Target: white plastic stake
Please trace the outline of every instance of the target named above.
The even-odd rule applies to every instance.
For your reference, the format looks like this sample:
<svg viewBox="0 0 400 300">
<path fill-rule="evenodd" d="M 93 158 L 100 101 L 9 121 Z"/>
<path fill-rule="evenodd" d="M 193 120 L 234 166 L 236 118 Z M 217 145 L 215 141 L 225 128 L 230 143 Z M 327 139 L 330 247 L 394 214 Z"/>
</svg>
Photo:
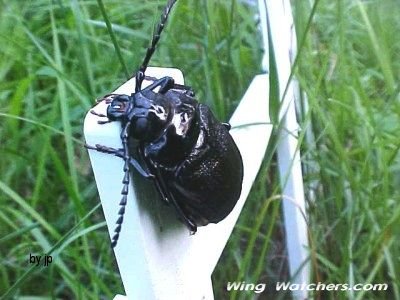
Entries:
<svg viewBox="0 0 400 300">
<path fill-rule="evenodd" d="M 298 86 L 295 80 L 291 81 L 284 98 L 284 91 L 289 80 L 292 64 L 296 51 L 296 37 L 290 2 L 286 0 L 259 0 L 259 8 L 266 55 L 263 60 L 263 66 L 268 69 L 268 43 L 272 41 L 277 68 L 279 83 L 280 99 L 283 98 L 279 117 L 285 129 L 279 137 L 278 154 L 278 163 L 283 192 L 283 208 L 288 256 L 291 278 L 291 283 L 304 284 L 309 283 L 310 266 L 309 262 L 307 225 L 305 220 L 306 214 L 302 172 L 297 136 L 299 128 L 296 118 L 295 99 L 298 94 Z M 307 291 L 293 291 L 293 298 L 298 299 L 306 299 L 308 295 Z M 267 17 L 269 21 L 271 36 L 271 41 L 268 42 Z"/>
<path fill-rule="evenodd" d="M 190 235 L 188 229 L 177 220 L 177 216 L 172 207 L 164 205 L 154 187 L 152 181 L 145 180 L 136 174 L 130 188 L 124 221 L 118 244 L 114 250 L 126 294 L 129 299 L 177 299 L 213 299 L 211 275 L 237 220 L 263 159 L 270 135 L 271 129 L 270 125 L 262 125 L 253 123 L 269 122 L 268 103 L 268 75 L 258 75 L 254 79 L 230 121 L 233 128 L 230 131 L 238 146 L 242 155 L 244 166 L 244 178 L 241 197 L 234 209 L 228 217 L 219 223 L 200 227 L 195 235 Z M 117 157 L 90 150 L 89 154 L 110 235 L 112 236 L 118 213 L 123 174 L 123 160 Z M 120 128 L 119 121 L 103 125 L 98 124 L 99 117 L 88 113 L 85 120 L 84 131 L 86 142 L 90 145 L 100 144 L 121 149 Z M 176 83 L 183 84 L 183 75 L 178 69 L 148 68 L 146 75 L 158 78 L 165 76 L 173 77 Z M 113 93 L 130 95 L 134 90 L 135 80 L 131 79 Z M 105 113 L 106 105 L 103 101 L 93 108 L 97 113 Z M 119 294 L 115 299 L 124 299 Z M 143 87 L 150 83 L 145 81 Z"/>
</svg>

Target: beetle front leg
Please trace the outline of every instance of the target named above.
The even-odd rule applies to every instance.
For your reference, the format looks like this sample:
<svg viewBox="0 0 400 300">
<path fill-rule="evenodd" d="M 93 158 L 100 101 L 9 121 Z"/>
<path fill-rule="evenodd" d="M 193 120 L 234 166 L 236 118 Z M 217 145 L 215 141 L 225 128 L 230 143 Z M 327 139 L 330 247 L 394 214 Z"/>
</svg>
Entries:
<svg viewBox="0 0 400 300">
<path fill-rule="evenodd" d="M 107 120 L 98 120 L 97 123 L 102 125 L 108 123 L 112 122 L 113 121 L 109 120 L 106 115 L 99 113 L 95 112 L 97 111 L 91 110 L 90 109 L 90 113 L 94 115 L 99 117 L 103 117 L 107 118 Z"/>
<path fill-rule="evenodd" d="M 98 104 L 99 103 L 105 101 L 106 104 L 110 104 L 115 97 L 121 95 L 119 94 L 111 93 L 109 94 L 108 94 L 99 99 L 96 99 L 96 103 Z"/>
<path fill-rule="evenodd" d="M 98 144 L 94 145 L 96 146 L 91 146 L 86 144 L 83 146 L 88 149 L 97 151 L 102 153 L 111 154 L 121 158 L 124 158 L 124 153 L 123 149 L 117 149 Z M 130 165 L 134 167 L 139 173 L 142 176 L 148 179 L 150 179 L 154 178 L 154 175 L 144 169 L 137 160 L 131 157 L 130 157 L 128 161 Z"/>
</svg>

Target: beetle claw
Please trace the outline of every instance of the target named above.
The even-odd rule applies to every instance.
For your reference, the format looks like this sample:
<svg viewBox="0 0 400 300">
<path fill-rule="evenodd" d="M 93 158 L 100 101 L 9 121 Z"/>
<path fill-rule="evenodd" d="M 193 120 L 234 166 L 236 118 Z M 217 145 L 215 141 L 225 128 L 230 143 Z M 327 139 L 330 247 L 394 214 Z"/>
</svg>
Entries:
<svg viewBox="0 0 400 300">
<path fill-rule="evenodd" d="M 90 113 L 99 117 L 107 117 L 107 116 L 101 113 L 97 113 L 96 111 L 92 110 L 90 110 Z"/>
<path fill-rule="evenodd" d="M 101 125 L 106 124 L 112 122 L 111 120 L 101 121 L 103 120 L 98 120 L 97 123 Z"/>
<path fill-rule="evenodd" d="M 188 219 L 189 220 L 185 220 L 187 221 L 187 225 L 189 229 L 190 233 L 190 235 L 194 235 L 197 231 L 197 225 L 195 225 L 192 221 Z"/>
<path fill-rule="evenodd" d="M 96 99 L 96 103 L 99 103 L 105 101 L 106 104 L 108 104 L 112 102 L 112 100 L 119 94 L 115 94 L 111 93 L 112 94 L 108 94 L 99 99 Z"/>
</svg>

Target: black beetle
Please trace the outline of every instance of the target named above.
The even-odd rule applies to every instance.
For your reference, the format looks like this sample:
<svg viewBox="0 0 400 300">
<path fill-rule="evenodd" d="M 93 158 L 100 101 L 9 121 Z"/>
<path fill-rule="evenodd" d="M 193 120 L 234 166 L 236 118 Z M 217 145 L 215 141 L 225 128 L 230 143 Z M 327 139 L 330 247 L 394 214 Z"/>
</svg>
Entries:
<svg viewBox="0 0 400 300">
<path fill-rule="evenodd" d="M 229 133 L 230 125 L 217 121 L 208 106 L 198 103 L 191 88 L 186 86 L 175 84 L 172 77 L 157 79 L 152 78 L 153 83 L 144 89 L 141 88 L 148 62 L 154 51 L 171 8 L 177 0 L 170 0 L 165 9 L 143 63 L 136 75 L 135 93 L 128 95 L 110 95 L 103 98 L 108 102 L 107 115 L 94 114 L 108 118 L 108 121 L 98 121 L 102 123 L 120 121 L 122 126 L 121 137 L 123 149 L 115 149 L 101 145 L 90 146 L 86 144 L 87 148 L 121 157 L 125 160 L 122 196 L 117 224 L 112 241 L 112 247 L 116 246 L 121 228 L 127 200 L 130 167 L 134 167 L 144 177 L 153 179 L 162 198 L 174 207 L 179 217 L 194 234 L 198 227 L 219 222 L 230 213 L 240 196 L 243 177 L 243 165 L 240 153 L 234 141 Z"/>
</svg>

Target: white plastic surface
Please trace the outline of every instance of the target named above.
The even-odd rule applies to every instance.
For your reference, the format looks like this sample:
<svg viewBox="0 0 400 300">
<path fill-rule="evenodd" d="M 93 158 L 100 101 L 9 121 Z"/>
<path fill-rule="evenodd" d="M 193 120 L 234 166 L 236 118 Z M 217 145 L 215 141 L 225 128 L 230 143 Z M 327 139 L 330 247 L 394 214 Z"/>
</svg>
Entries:
<svg viewBox="0 0 400 300">
<path fill-rule="evenodd" d="M 178 221 L 173 208 L 164 204 L 154 188 L 152 181 L 146 180 L 135 174 L 129 192 L 124 221 L 118 244 L 114 250 L 126 294 L 129 299 L 194 299 L 213 299 L 213 295 L 210 277 L 230 235 L 261 165 L 271 132 L 270 125 L 253 124 L 259 122 L 269 122 L 268 103 L 268 75 L 258 75 L 254 79 L 230 121 L 232 126 L 231 133 L 237 144 L 243 157 L 244 169 L 244 178 L 241 197 L 231 214 L 218 224 L 210 224 L 204 227 L 199 227 L 196 235 L 190 235 L 188 229 Z M 89 154 L 110 235 L 113 233 L 118 214 L 123 174 L 123 162 L 120 158 L 90 150 Z M 120 132 L 120 124 L 116 122 L 103 125 L 98 124 L 99 117 L 88 113 L 85 120 L 84 131 L 86 142 L 91 145 L 100 144 L 121 149 Z M 146 74 L 158 78 L 169 75 L 178 83 L 183 84 L 183 75 L 178 69 L 149 68 Z M 131 94 L 134 90 L 135 80 L 130 80 L 114 92 L 120 94 Z M 105 113 L 106 103 L 100 103 L 93 109 L 99 113 Z M 234 127 L 251 123 L 254 125 Z"/>
<path fill-rule="evenodd" d="M 296 37 L 290 2 L 289 0 L 259 0 L 259 7 L 264 44 L 265 54 L 262 65 L 268 69 L 268 43 L 272 42 L 276 63 L 279 82 L 280 99 L 283 99 L 279 116 L 285 129 L 281 131 L 278 148 L 278 164 L 283 192 L 283 208 L 289 265 L 292 283 L 305 284 L 309 283 L 310 268 L 308 246 L 308 237 L 302 171 L 301 167 L 300 152 L 297 148 L 298 144 L 297 138 L 299 127 L 296 119 L 295 102 L 299 87 L 294 79 L 290 82 L 285 96 L 284 92 L 289 79 L 293 61 L 296 53 Z M 307 290 L 292 291 L 295 299 L 306 299 L 308 295 Z M 268 40 L 268 33 L 267 26 L 269 22 L 272 41 Z"/>
</svg>

